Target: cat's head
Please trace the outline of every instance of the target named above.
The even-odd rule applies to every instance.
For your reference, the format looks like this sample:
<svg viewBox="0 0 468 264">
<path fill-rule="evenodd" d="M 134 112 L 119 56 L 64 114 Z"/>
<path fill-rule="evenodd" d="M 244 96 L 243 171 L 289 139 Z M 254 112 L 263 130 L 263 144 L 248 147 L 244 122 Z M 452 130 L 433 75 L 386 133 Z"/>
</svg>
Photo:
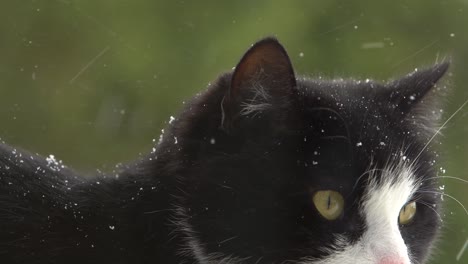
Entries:
<svg viewBox="0 0 468 264">
<path fill-rule="evenodd" d="M 440 64 L 425 70 L 417 70 L 402 78 L 384 83 L 370 81 L 309 79 L 296 77 L 286 51 L 274 38 L 267 38 L 257 43 L 247 51 L 233 72 L 224 75 L 204 93 L 198 96 L 187 108 L 168 133 L 162 149 L 173 153 L 177 161 L 176 172 L 180 190 L 177 194 L 178 208 L 175 216 L 177 229 L 184 242 L 180 252 L 202 263 L 252 263 L 391 264 L 423 263 L 426 259 L 439 227 L 439 195 L 436 189 L 434 151 L 429 147 L 434 135 L 434 121 L 439 114 L 430 101 L 436 83 L 448 69 L 448 63 Z"/>
</svg>

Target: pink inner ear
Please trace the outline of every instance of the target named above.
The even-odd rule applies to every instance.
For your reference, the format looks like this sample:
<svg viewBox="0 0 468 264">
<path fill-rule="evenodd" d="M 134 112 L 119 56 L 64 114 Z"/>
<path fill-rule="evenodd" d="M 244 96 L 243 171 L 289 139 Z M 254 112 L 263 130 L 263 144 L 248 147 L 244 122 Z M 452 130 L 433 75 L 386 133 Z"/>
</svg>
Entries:
<svg viewBox="0 0 468 264">
<path fill-rule="evenodd" d="M 252 83 L 259 83 L 259 84 L 272 89 L 283 89 L 295 86 L 295 77 L 291 62 L 285 50 L 277 40 L 272 38 L 267 38 L 258 42 L 248 50 L 236 67 L 231 83 L 231 96 L 237 96 L 240 92 L 240 90 Z"/>
</svg>

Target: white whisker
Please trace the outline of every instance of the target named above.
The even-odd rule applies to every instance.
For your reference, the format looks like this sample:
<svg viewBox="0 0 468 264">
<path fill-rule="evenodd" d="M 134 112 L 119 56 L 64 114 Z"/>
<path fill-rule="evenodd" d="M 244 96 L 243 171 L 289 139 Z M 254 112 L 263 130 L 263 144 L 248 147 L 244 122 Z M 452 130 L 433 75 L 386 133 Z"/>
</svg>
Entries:
<svg viewBox="0 0 468 264">
<path fill-rule="evenodd" d="M 459 200 L 452 196 L 441 192 L 433 191 L 417 191 L 420 193 L 431 193 L 444 196 L 452 199 L 456 202 L 462 207 L 468 217 L 468 210 L 466 208 Z"/>
<path fill-rule="evenodd" d="M 460 181 L 464 183 L 468 184 L 468 180 L 465 180 L 461 178 L 452 176 L 438 176 L 434 177 L 430 177 L 423 180 L 423 182 L 428 180 L 435 179 L 444 178 L 448 179 L 452 179 Z"/>
<path fill-rule="evenodd" d="M 426 206 L 427 207 L 433 211 L 438 217 L 441 222 L 443 221 L 443 220 L 441 216 L 431 205 L 421 201 L 416 201 L 419 203 Z"/>
<path fill-rule="evenodd" d="M 237 238 L 239 236 L 234 236 L 232 237 L 231 237 L 219 242 L 219 244 L 223 244 L 224 243 L 232 240 Z"/>
<path fill-rule="evenodd" d="M 449 122 L 468 104 L 468 98 L 446 121 L 442 124 L 428 141 L 421 150 L 413 161 L 412 163 L 414 163 L 417 161 L 420 156 L 426 149 L 429 145 L 434 139 L 448 123 Z M 411 164 L 413 165 L 415 164 Z"/>
</svg>

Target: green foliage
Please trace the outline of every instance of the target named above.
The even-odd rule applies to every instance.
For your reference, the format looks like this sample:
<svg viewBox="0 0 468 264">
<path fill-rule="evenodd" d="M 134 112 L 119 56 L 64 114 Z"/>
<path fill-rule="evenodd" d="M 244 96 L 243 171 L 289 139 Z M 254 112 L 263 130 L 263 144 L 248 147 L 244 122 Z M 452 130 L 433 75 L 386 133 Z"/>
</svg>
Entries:
<svg viewBox="0 0 468 264">
<path fill-rule="evenodd" d="M 467 1 L 441 1 L 419 0 L 373 1 L 369 0 L 349 1 L 327 0 L 315 1 L 125 1 L 24 0 L 2 2 L 0 9 L 0 119 L 2 123 L 0 134 L 3 141 L 45 154 L 54 154 L 73 167 L 86 171 L 97 166 L 105 169 L 117 162 L 124 162 L 152 149 L 152 139 L 157 137 L 171 115 L 176 115 L 185 101 L 202 89 L 220 73 L 231 69 L 249 45 L 265 35 L 276 35 L 287 48 L 298 72 L 310 76 L 371 78 L 382 80 L 408 72 L 422 65 L 428 65 L 448 57 L 453 59 L 452 74 L 446 83 L 453 89 L 446 99 L 445 118 L 449 117 L 468 97 L 466 68 L 468 59 Z M 467 109 L 463 109 L 445 128 L 442 149 L 446 175 L 468 179 Z M 456 255 L 467 239 L 468 217 L 457 203 L 446 199 L 448 205 L 440 252 L 433 263 L 454 263 Z M 447 180 L 445 190 L 468 206 L 467 185 Z M 468 263 L 467 251 L 458 263 Z"/>
</svg>

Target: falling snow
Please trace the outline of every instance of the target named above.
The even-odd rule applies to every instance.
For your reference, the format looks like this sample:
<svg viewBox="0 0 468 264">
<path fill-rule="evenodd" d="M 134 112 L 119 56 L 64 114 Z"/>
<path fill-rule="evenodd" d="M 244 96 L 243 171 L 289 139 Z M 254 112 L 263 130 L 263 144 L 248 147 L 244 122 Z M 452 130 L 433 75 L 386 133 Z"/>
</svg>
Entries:
<svg viewBox="0 0 468 264">
<path fill-rule="evenodd" d="M 159 144 L 163 141 L 164 131 L 164 129 L 161 129 L 161 132 L 158 143 Z"/>
<path fill-rule="evenodd" d="M 63 167 L 64 169 L 64 165 L 62 165 L 62 161 L 61 160 L 57 161 L 55 158 L 55 156 L 51 154 L 46 158 L 47 164 L 47 165 L 51 170 L 56 171 L 60 171 Z"/>
<path fill-rule="evenodd" d="M 175 118 L 172 116 L 170 116 L 169 123 L 170 124 L 174 123 L 172 122 L 175 121 Z"/>
<path fill-rule="evenodd" d="M 456 260 L 459 261 L 464 253 L 468 247 L 468 239 L 467 239 L 462 247 L 458 253 L 456 257 Z"/>
</svg>

